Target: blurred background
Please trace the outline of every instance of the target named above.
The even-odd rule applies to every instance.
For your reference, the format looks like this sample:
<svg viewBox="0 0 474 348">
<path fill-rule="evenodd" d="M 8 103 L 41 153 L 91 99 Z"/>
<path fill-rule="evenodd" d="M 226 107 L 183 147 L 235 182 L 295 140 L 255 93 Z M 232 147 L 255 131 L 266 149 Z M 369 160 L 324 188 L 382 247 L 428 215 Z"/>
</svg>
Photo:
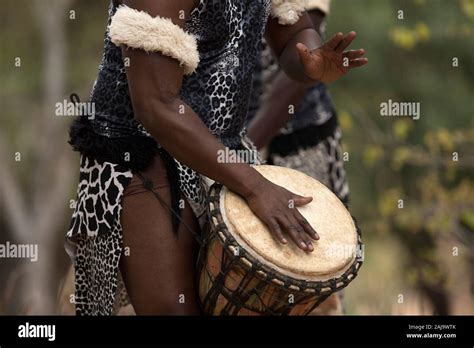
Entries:
<svg viewBox="0 0 474 348">
<path fill-rule="evenodd" d="M 334 0 L 327 33 L 354 30 L 358 32 L 357 46 L 366 48 L 370 64 L 330 87 L 342 126 L 351 194 L 351 211 L 361 227 L 365 244 L 365 263 L 358 277 L 345 291 L 347 314 L 474 314 L 474 0 Z M 0 258 L 0 314 L 30 314 L 55 313 L 57 292 L 70 264 L 62 246 L 72 212 L 78 175 L 78 157 L 67 144 L 67 130 L 72 118 L 55 116 L 55 103 L 66 101 L 73 92 L 87 100 L 101 58 L 108 0 L 0 0 L 0 116 L 0 243 L 38 244 L 39 254 L 37 263 L 28 259 Z M 421 103 L 421 118 L 415 121 L 407 117 L 380 117 L 380 104 L 389 100 Z"/>
</svg>

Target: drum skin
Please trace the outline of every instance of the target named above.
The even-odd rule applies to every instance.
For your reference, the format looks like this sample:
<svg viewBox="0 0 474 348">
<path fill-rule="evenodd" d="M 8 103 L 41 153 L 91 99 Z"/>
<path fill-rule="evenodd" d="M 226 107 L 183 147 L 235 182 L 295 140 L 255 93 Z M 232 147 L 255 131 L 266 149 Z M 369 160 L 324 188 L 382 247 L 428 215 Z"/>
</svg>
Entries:
<svg viewBox="0 0 474 348">
<path fill-rule="evenodd" d="M 204 233 L 205 247 L 201 249 L 199 261 L 199 296 L 204 313 L 210 315 L 306 315 L 310 313 L 331 294 L 347 286 L 355 277 L 362 263 L 362 259 L 356 256 L 356 252 L 362 250 L 362 243 L 357 225 L 343 205 L 333 193 L 315 179 L 292 169 L 274 166 L 261 165 L 255 167 L 261 174 L 271 181 L 301 195 L 313 197 L 313 202 L 300 211 L 321 236 L 321 240 L 315 243 L 315 252 L 307 253 L 290 244 L 284 245 L 275 240 L 268 230 L 250 210 L 243 199 L 218 184 L 213 185 L 210 194 L 209 214 L 210 218 L 209 227 Z M 324 238 L 328 239 L 317 245 Z M 339 247 L 343 252 L 336 252 Z"/>
<path fill-rule="evenodd" d="M 223 219 L 230 232 L 245 249 L 252 253 L 257 258 L 287 275 L 297 279 L 327 280 L 329 276 L 334 276 L 344 271 L 355 258 L 354 251 L 357 245 L 357 231 L 352 217 L 346 208 L 335 194 L 324 185 L 310 176 L 292 169 L 275 166 L 263 165 L 255 168 L 265 177 L 274 183 L 302 196 L 313 197 L 313 202 L 297 209 L 320 235 L 320 240 L 313 243 L 314 252 L 304 252 L 293 242 L 283 245 L 275 239 L 266 226 L 255 216 L 246 203 L 241 197 L 225 188 L 221 190 L 220 208 Z M 289 202 L 292 208 L 297 208 Z"/>
</svg>

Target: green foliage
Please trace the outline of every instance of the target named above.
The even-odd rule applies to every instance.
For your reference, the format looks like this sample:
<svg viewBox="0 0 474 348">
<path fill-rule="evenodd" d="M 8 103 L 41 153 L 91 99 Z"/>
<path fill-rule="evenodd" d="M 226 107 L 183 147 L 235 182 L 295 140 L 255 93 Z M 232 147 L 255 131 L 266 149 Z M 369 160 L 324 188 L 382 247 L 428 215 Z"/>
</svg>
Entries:
<svg viewBox="0 0 474 348">
<path fill-rule="evenodd" d="M 469 210 L 463 212 L 460 217 L 461 219 L 461 223 L 472 232 L 474 232 L 474 210 Z"/>
<path fill-rule="evenodd" d="M 412 29 L 401 26 L 396 27 L 390 31 L 390 37 L 393 42 L 398 46 L 405 49 L 409 50 L 414 48 L 417 44 L 429 41 L 431 34 L 429 27 L 423 22 L 418 22 Z"/>
<path fill-rule="evenodd" d="M 365 47 L 369 60 L 369 65 L 330 87 L 337 107 L 342 110 L 341 121 L 345 141 L 350 149 L 349 176 L 351 187 L 351 210 L 361 223 L 368 251 L 373 250 L 372 259 L 383 259 L 384 255 L 371 241 L 387 235 L 393 236 L 400 244 L 404 254 L 397 262 L 407 270 L 400 284 L 406 282 L 421 289 L 435 288 L 444 293 L 449 272 L 448 258 L 441 257 L 441 247 L 446 241 L 470 248 L 473 239 L 466 236 L 474 230 L 474 103 L 471 95 L 474 90 L 474 1 L 413 0 L 365 1 L 335 0 L 328 32 L 354 30 L 358 33 L 356 46 Z M 380 103 L 390 100 L 404 102 L 420 102 L 421 118 L 380 117 Z M 468 254 L 464 254 L 463 263 L 468 266 Z M 366 270 L 376 266 L 366 262 Z M 403 11 L 403 19 L 398 18 L 399 10 Z M 441 305 L 432 299 L 434 308 Z M 403 203 L 403 209 L 399 205 L 400 199 Z"/>
</svg>

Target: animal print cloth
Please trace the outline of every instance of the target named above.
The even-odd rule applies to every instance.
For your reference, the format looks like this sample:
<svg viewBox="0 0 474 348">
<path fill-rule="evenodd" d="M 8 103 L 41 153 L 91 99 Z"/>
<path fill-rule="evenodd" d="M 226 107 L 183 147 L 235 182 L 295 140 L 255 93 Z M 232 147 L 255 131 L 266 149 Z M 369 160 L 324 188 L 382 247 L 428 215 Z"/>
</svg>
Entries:
<svg viewBox="0 0 474 348">
<path fill-rule="evenodd" d="M 299 144 L 292 139 L 292 137 L 300 138 L 301 134 L 281 135 L 276 140 L 281 144 L 285 144 L 286 146 L 284 153 L 277 151 L 272 151 L 272 144 L 269 145 L 270 151 L 266 160 L 270 163 L 279 166 L 288 167 L 300 171 L 318 180 L 334 192 L 347 207 L 349 199 L 349 187 L 345 170 L 344 165 L 341 143 L 341 130 L 333 119 L 330 126 L 332 128 L 329 134 L 319 138 L 316 136 L 311 140 L 310 145 Z M 305 131 L 321 127 L 329 127 L 326 125 L 320 126 L 313 126 Z"/>
<path fill-rule="evenodd" d="M 199 0 L 187 19 L 184 30 L 197 38 L 200 61 L 195 73 L 184 77 L 180 94 L 181 99 L 197 114 L 210 131 L 214 135 L 227 147 L 234 149 L 240 144 L 241 135 L 244 130 L 252 84 L 252 76 L 256 62 L 259 58 L 261 42 L 271 7 L 271 0 Z M 125 65 L 120 47 L 113 44 L 107 29 L 104 40 L 104 52 L 90 100 L 95 106 L 95 114 L 93 118 L 78 118 L 75 122 L 84 133 L 75 134 L 72 145 L 77 147 L 82 154 L 94 154 L 103 152 L 106 144 L 133 136 L 152 139 L 150 133 L 135 119 L 129 89 Z M 191 205 L 197 214 L 201 215 L 205 210 L 205 193 L 198 173 L 177 161 L 182 193 L 192 201 Z M 130 144 L 119 151 L 128 152 L 133 160 L 150 149 L 138 149 Z M 109 25 L 119 6 L 111 2 L 109 8 Z M 123 153 L 112 153 L 102 159 L 118 163 L 114 158 L 123 157 Z M 82 138 L 93 131 L 90 142 Z M 110 146 L 112 152 L 117 147 Z"/>
<path fill-rule="evenodd" d="M 119 165 L 108 162 L 101 162 L 82 155 L 80 167 L 80 175 L 77 193 L 77 197 L 70 228 L 67 234 L 67 240 L 68 252 L 72 259 L 75 270 L 75 296 L 76 314 L 81 315 L 110 315 L 113 311 L 118 284 L 118 272 L 119 263 L 122 252 L 122 228 L 120 222 L 120 216 L 122 208 L 121 200 L 125 189 L 133 176 L 131 170 Z"/>
<path fill-rule="evenodd" d="M 126 167 L 109 162 L 95 160 L 85 156 L 81 156 L 80 175 L 77 193 L 77 197 L 70 228 L 66 236 L 66 249 L 72 260 L 75 270 L 75 296 L 76 314 L 81 315 L 111 315 L 128 303 L 128 297 L 123 283 L 120 276 L 119 263 L 123 248 L 122 241 L 122 228 L 120 220 L 122 208 L 122 197 L 133 175 L 132 171 Z M 252 159 L 252 164 L 259 164 L 261 160 L 254 145 L 244 135 L 237 149 L 250 152 L 251 156 L 245 156 Z M 205 180 L 200 175 L 199 179 L 205 189 L 207 195 L 208 187 Z M 199 221 L 205 219 L 204 213 Z"/>
</svg>

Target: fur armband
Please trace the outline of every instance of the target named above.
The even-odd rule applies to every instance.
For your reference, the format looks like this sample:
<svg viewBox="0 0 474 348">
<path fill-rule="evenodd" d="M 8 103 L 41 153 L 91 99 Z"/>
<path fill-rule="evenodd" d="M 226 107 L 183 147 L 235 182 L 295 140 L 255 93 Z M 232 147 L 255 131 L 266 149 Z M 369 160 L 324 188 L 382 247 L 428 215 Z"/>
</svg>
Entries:
<svg viewBox="0 0 474 348">
<path fill-rule="evenodd" d="M 310 11 L 308 10 L 318 9 L 327 15 L 330 11 L 330 0 L 306 0 L 306 10 Z"/>
<path fill-rule="evenodd" d="M 147 52 L 158 52 L 178 60 L 183 68 L 186 75 L 192 74 L 198 66 L 199 60 L 199 55 L 196 38 L 171 21 L 171 19 L 159 17 L 153 17 L 145 12 L 136 10 L 126 6 L 120 6 L 112 18 L 109 28 L 109 35 L 113 43 L 118 46 L 122 44 L 129 47 L 137 49 L 141 49 Z"/>
<path fill-rule="evenodd" d="M 299 19 L 302 14 L 305 10 L 305 0 L 272 0 L 271 16 L 278 19 L 278 23 L 282 25 L 292 25 L 296 23 Z"/>
</svg>

